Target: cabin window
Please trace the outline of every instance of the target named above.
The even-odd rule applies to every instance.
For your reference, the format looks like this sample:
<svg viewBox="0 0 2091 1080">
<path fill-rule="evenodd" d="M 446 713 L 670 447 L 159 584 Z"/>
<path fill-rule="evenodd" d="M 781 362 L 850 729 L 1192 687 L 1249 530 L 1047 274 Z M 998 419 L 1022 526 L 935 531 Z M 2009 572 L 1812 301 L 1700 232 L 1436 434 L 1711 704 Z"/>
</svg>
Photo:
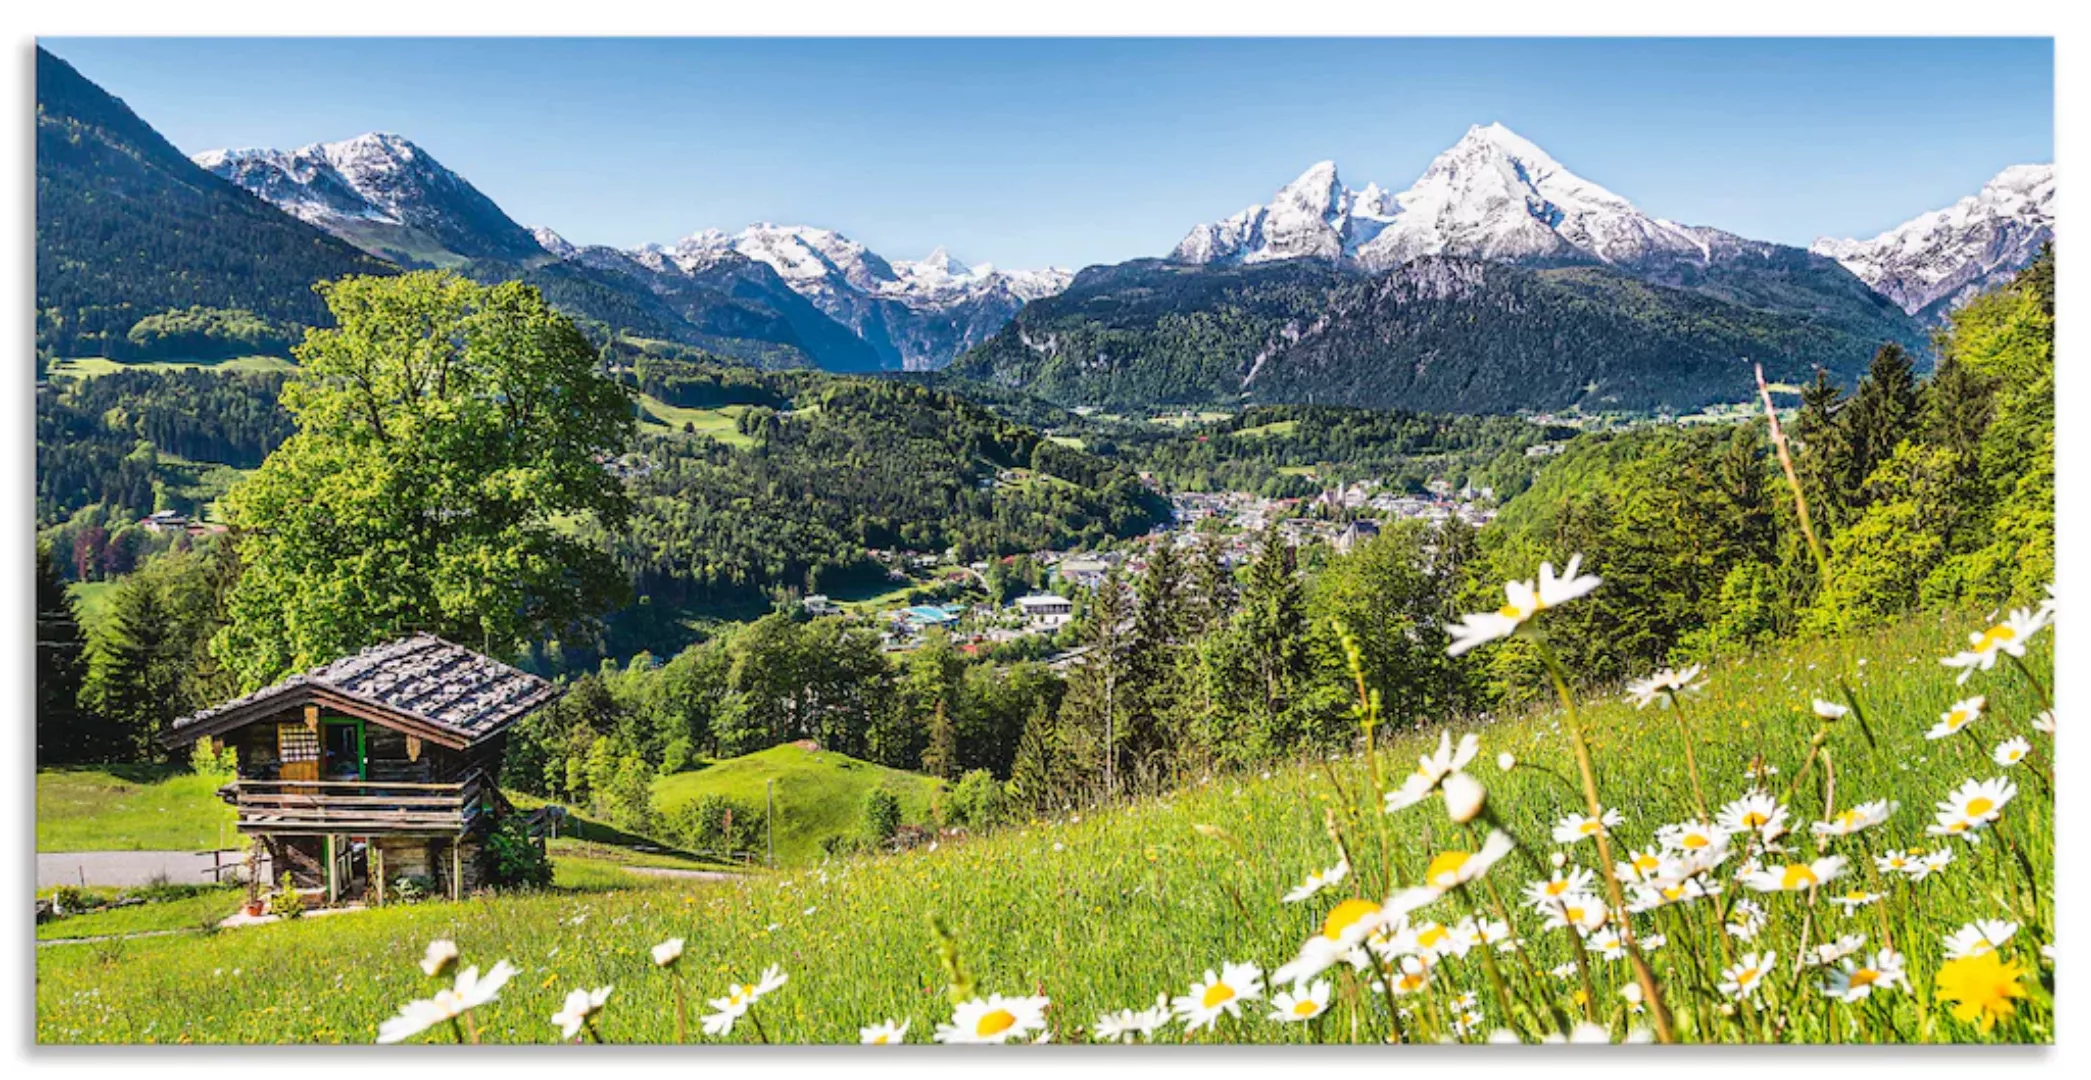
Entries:
<svg viewBox="0 0 2091 1080">
<path fill-rule="evenodd" d="M 331 780 L 358 780 L 366 778 L 364 726 L 360 719 L 328 717 L 322 721 L 325 778 Z"/>
</svg>

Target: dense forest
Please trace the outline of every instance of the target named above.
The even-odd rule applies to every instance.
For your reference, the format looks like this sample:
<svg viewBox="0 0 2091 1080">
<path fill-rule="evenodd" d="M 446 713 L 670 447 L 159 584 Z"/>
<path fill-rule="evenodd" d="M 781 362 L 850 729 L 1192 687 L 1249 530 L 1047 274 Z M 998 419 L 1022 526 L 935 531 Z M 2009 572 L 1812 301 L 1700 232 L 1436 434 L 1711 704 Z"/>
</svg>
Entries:
<svg viewBox="0 0 2091 1080">
<path fill-rule="evenodd" d="M 747 446 L 670 434 L 645 438 L 625 464 L 635 509 L 628 531 L 608 540 L 628 568 L 640 593 L 666 605 L 741 593 L 777 584 L 819 592 L 849 573 L 884 572 L 866 558 L 868 547 L 958 554 L 960 561 L 1137 536 L 1166 518 L 1166 504 L 1126 467 L 1058 444 L 960 398 L 918 385 L 802 373 L 763 375 L 664 361 L 636 364 L 637 385 L 672 395 L 671 404 L 749 404 L 735 423 Z"/>
<path fill-rule="evenodd" d="M 1742 302 L 1777 293 L 1774 274 L 1723 290 L 1654 284 L 1614 269 L 1590 266 L 1539 269 L 1432 256 L 1370 277 L 1300 262 L 1234 267 L 1193 267 L 1149 261 L 1084 271 L 1065 293 L 1026 306 L 1002 332 L 953 363 L 953 374 L 1026 389 L 1060 403 L 1135 407 L 1250 401 L 1338 404 L 1468 412 L 1506 412 L 1520 409 L 1679 410 L 1746 398 L 1750 390 L 1748 358 L 1764 364 L 1775 380 L 1801 380 L 1819 366 L 1848 382 L 1883 339 L 1917 344 L 1915 328 L 1890 309 L 1862 319 L 1849 311 L 1776 311 Z"/>
</svg>

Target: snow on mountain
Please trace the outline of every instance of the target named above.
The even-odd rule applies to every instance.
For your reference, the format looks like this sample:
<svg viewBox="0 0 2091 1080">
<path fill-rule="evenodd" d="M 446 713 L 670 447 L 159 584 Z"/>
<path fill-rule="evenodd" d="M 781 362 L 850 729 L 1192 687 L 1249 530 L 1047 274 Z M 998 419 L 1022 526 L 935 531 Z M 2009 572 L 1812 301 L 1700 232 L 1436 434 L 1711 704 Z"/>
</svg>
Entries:
<svg viewBox="0 0 2091 1080">
<path fill-rule="evenodd" d="M 2032 262 L 2042 244 L 2053 238 L 2054 167 L 2050 163 L 2009 166 L 1976 193 L 1942 209 L 1924 213 L 1869 240 L 1821 238 L 1809 250 L 1836 260 L 1908 313 L 1940 315 Z"/>
<path fill-rule="evenodd" d="M 1571 172 L 1538 147 L 1499 124 L 1473 127 L 1453 146 L 1438 156 L 1411 187 L 1390 195 L 1374 184 L 1355 192 L 1342 185 L 1333 162 L 1320 162 L 1277 193 L 1272 202 L 1192 230 L 1171 254 L 1176 261 L 1250 263 L 1289 258 L 1312 258 L 1376 271 L 1430 254 L 1508 260 L 1588 260 L 1617 264 L 1680 256 L 1701 262 L 1748 242 L 1715 230 L 1681 225 L 1649 216 L 1618 195 Z"/>
<path fill-rule="evenodd" d="M 580 250 L 549 227 L 539 226 L 531 229 L 532 236 L 545 251 L 562 259 L 572 258 Z"/>
<path fill-rule="evenodd" d="M 281 209 L 379 255 L 395 259 L 453 261 L 458 258 L 529 258 L 540 248 L 533 236 L 506 216 L 489 198 L 403 136 L 386 133 L 367 133 L 348 140 L 310 145 L 293 151 L 256 148 L 206 151 L 191 158 L 200 166 L 248 190 Z"/>
</svg>

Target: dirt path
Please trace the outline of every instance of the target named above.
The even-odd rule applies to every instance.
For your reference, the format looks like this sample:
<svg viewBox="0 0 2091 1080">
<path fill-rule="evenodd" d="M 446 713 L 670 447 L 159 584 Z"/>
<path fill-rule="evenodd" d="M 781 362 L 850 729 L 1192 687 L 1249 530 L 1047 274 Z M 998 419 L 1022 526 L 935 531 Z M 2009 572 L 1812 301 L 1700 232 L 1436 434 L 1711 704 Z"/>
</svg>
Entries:
<svg viewBox="0 0 2091 1080">
<path fill-rule="evenodd" d="M 213 856 L 187 851 L 95 851 L 91 852 L 37 852 L 37 888 L 43 889 L 66 885 L 123 887 L 147 884 L 160 877 L 173 884 L 206 884 L 212 881 Z M 238 854 L 227 852 L 222 859 L 228 864 L 237 863 Z M 236 880 L 237 870 L 227 870 L 226 881 Z"/>
<path fill-rule="evenodd" d="M 727 871 L 685 869 L 662 867 L 632 866 L 628 865 L 621 868 L 631 873 L 660 877 L 699 881 L 718 882 L 734 880 L 744 875 Z"/>
</svg>

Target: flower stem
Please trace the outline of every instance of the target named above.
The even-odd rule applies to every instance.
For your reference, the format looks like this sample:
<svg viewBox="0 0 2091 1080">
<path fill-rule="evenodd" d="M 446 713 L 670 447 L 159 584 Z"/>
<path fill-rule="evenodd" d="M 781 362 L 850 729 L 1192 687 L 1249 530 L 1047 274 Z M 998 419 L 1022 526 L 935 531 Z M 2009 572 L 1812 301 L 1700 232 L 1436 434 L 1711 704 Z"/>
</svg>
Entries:
<svg viewBox="0 0 2091 1080">
<path fill-rule="evenodd" d="M 1544 639 L 1535 637 L 1534 642 L 1563 705 L 1589 815 L 1601 821 L 1603 810 L 1596 783 L 1593 764 L 1578 711 L 1567 684 L 1566 675 L 1555 653 Z M 1643 992 L 1659 1040 L 1666 1044 L 1676 1042 L 1670 1015 L 1654 975 L 1631 936 L 1622 935 L 1628 957 Z M 1607 830 L 1601 829 L 1596 834 L 1600 872 L 1605 882 L 1611 907 L 1618 917 L 1625 917 L 1626 901 L 1614 869 Z"/>
</svg>

